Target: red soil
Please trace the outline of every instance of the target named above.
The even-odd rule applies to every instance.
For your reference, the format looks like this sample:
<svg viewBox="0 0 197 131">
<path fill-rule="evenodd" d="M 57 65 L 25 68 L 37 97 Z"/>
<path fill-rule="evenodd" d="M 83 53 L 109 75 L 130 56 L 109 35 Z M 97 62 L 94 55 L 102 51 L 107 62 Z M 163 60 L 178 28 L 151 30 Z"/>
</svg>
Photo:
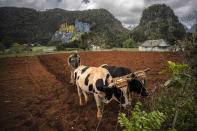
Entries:
<svg viewBox="0 0 197 131">
<path fill-rule="evenodd" d="M 57 54 L 55 55 L 46 55 L 29 57 L 9 58 L 4 58 L 0 59 L 0 130 L 67 130 L 95 130 L 99 122 L 96 117 L 97 108 L 92 94 L 89 94 L 89 100 L 87 105 L 79 106 L 79 100 L 76 87 L 68 84 L 70 76 L 69 69 L 67 65 L 67 59 L 70 54 Z M 148 92 L 153 92 L 161 83 L 165 81 L 167 77 L 159 74 L 160 71 L 168 67 L 167 61 L 169 60 L 179 62 L 182 58 L 179 53 L 172 53 L 166 52 L 162 53 L 156 52 L 124 52 L 114 51 L 112 52 L 84 52 L 79 54 L 83 65 L 94 66 L 99 66 L 103 64 L 115 65 L 128 67 L 133 71 L 135 71 L 147 68 L 151 68 L 151 72 L 148 72 L 147 85 Z M 114 101 L 105 106 L 102 120 L 98 128 L 98 130 L 121 130 L 121 129 L 117 123 L 117 118 L 120 108 L 117 102 Z"/>
</svg>

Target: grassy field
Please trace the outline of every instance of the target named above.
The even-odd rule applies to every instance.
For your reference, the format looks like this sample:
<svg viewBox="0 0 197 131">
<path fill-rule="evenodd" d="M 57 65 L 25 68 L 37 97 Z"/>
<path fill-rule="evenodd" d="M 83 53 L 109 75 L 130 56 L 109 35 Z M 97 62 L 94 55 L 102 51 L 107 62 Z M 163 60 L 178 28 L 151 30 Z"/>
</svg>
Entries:
<svg viewBox="0 0 197 131">
<path fill-rule="evenodd" d="M 5 57 L 14 57 L 19 56 L 17 57 L 24 56 L 33 56 L 38 55 L 51 54 L 64 53 L 68 53 L 71 51 L 56 51 L 56 47 L 54 46 L 40 46 L 38 47 L 34 47 L 33 46 L 32 51 L 27 52 L 27 51 L 20 53 L 9 53 L 9 49 L 6 50 L 4 54 L 0 54 L 0 58 Z M 47 53 L 43 52 L 43 49 L 53 49 L 55 50 L 51 53 Z"/>
<path fill-rule="evenodd" d="M 56 47 L 54 46 L 40 46 L 36 47 L 33 47 L 32 50 L 34 52 L 42 52 L 43 49 L 54 49 L 54 51 Z"/>
<path fill-rule="evenodd" d="M 16 57 L 25 56 L 32 56 L 39 55 L 50 54 L 65 53 L 69 53 L 73 51 L 56 51 L 56 47 L 54 46 L 37 46 L 39 47 L 34 47 L 33 46 L 32 51 L 27 52 L 27 51 L 20 53 L 9 53 L 9 49 L 6 50 L 4 54 L 0 54 L 0 58 L 7 57 L 14 57 L 18 56 Z M 139 51 L 138 48 L 113 48 L 112 49 L 108 49 L 92 50 L 88 50 L 84 52 L 91 51 L 126 51 L 137 52 Z M 54 49 L 54 51 L 50 53 L 47 53 L 43 52 L 43 49 Z"/>
<path fill-rule="evenodd" d="M 116 51 L 116 50 L 119 51 L 125 51 L 138 52 L 140 50 L 137 48 L 114 48 L 111 50 Z"/>
</svg>

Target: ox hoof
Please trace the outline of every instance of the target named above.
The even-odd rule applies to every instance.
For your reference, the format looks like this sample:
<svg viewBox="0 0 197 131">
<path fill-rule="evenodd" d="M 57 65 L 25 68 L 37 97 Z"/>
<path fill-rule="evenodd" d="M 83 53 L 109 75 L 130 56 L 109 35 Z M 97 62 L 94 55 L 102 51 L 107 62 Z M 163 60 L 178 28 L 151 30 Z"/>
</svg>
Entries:
<svg viewBox="0 0 197 131">
<path fill-rule="evenodd" d="M 97 118 L 99 121 L 102 117 L 102 114 L 101 113 L 97 113 Z"/>
<path fill-rule="evenodd" d="M 80 106 L 83 106 L 83 104 L 84 103 L 80 102 Z"/>
</svg>

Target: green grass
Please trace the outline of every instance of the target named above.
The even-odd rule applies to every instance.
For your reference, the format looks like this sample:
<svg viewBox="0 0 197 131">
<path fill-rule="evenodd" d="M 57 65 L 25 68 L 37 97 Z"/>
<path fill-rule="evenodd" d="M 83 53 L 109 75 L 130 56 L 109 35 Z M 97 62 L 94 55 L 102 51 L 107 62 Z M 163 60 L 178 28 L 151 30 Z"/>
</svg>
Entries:
<svg viewBox="0 0 197 131">
<path fill-rule="evenodd" d="M 115 50 L 120 51 L 125 51 L 138 52 L 140 50 L 137 48 L 114 48 L 111 50 L 117 51 Z"/>
<path fill-rule="evenodd" d="M 106 49 L 92 50 L 89 51 L 125 51 L 138 52 L 139 51 L 138 48 L 113 48 L 111 49 Z"/>
<path fill-rule="evenodd" d="M 33 47 L 31 52 L 25 52 L 17 54 L 12 54 L 8 53 L 9 51 L 9 49 L 6 50 L 4 54 L 0 54 L 0 58 L 7 57 L 14 57 L 19 56 L 17 57 L 24 56 L 34 56 L 38 55 L 53 54 L 66 53 L 70 53 L 74 51 L 56 51 L 56 47 L 54 46 L 39 46 L 37 47 Z M 139 52 L 139 49 L 137 48 L 113 48 L 111 49 L 106 49 L 92 50 L 88 50 L 84 51 L 80 49 L 79 51 L 82 52 L 94 52 L 98 51 L 96 52 L 101 51 L 126 51 L 135 52 Z M 51 53 L 47 53 L 43 52 L 43 49 L 53 49 L 55 50 Z M 145 52 L 153 52 L 151 51 L 142 51 Z"/>
<path fill-rule="evenodd" d="M 32 50 L 34 52 L 42 52 L 43 49 L 54 49 L 55 51 L 56 47 L 54 46 L 40 46 L 36 47 L 33 47 Z"/>
<path fill-rule="evenodd" d="M 19 56 L 17 57 L 24 56 L 33 56 L 37 55 L 52 54 L 65 53 L 69 53 L 74 51 L 56 51 L 55 49 L 57 48 L 54 46 L 37 46 L 39 47 L 34 47 L 33 46 L 32 51 L 28 52 L 24 52 L 17 54 L 13 54 L 9 53 L 9 49 L 6 50 L 4 54 L 0 54 L 0 58 L 7 57 L 14 57 Z M 110 49 L 105 49 L 95 50 L 79 51 L 82 52 L 97 51 L 129 51 L 134 52 L 138 51 L 138 48 L 114 48 Z M 43 52 L 43 49 L 54 49 L 54 51 L 51 53 L 47 53 Z"/>
<path fill-rule="evenodd" d="M 50 47 L 44 46 L 40 46 L 38 47 L 34 47 L 33 46 L 32 51 L 28 52 L 24 51 L 26 52 L 18 53 L 19 54 L 13 53 L 9 53 L 9 49 L 6 49 L 4 54 L 0 54 L 0 58 L 7 57 L 13 57 L 20 56 L 18 57 L 23 56 L 29 56 L 40 55 L 47 54 L 62 53 L 58 51 L 51 52 L 53 53 L 45 53 L 44 54 L 43 49 L 54 49 L 55 50 L 55 46 L 48 46 Z"/>
<path fill-rule="evenodd" d="M 21 53 L 15 54 L 17 53 L 9 53 L 9 49 L 6 49 L 5 53 L 3 54 L 0 53 L 0 58 L 9 57 L 14 57 L 18 56 L 16 57 L 27 56 L 33 56 L 40 55 L 53 54 L 66 53 L 70 53 L 74 51 L 56 51 L 56 47 L 54 46 L 37 46 L 39 47 L 34 47 L 33 46 L 32 51 L 26 52 L 26 51 Z M 47 53 L 43 52 L 43 49 L 54 49 L 54 51 L 50 53 Z"/>
</svg>

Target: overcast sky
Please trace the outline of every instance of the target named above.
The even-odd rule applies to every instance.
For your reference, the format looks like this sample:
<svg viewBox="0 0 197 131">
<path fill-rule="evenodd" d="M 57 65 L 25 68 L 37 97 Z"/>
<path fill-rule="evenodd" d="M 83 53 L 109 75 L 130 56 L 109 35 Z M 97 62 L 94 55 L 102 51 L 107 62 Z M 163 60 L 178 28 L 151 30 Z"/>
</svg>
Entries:
<svg viewBox="0 0 197 131">
<path fill-rule="evenodd" d="M 56 8 L 61 8 L 67 10 L 76 10 L 95 9 L 104 8 L 111 12 L 112 14 L 124 24 L 131 25 L 137 25 L 139 22 L 143 9 L 153 4 L 160 3 L 164 3 L 171 7 L 174 11 L 177 16 L 178 16 L 182 23 L 189 27 L 197 20 L 195 13 L 194 15 L 194 10 L 196 10 L 197 4 L 197 0 L 0 0 L 0 6 L 7 6 L 26 7 L 33 8 L 38 10 L 42 10 Z"/>
</svg>

